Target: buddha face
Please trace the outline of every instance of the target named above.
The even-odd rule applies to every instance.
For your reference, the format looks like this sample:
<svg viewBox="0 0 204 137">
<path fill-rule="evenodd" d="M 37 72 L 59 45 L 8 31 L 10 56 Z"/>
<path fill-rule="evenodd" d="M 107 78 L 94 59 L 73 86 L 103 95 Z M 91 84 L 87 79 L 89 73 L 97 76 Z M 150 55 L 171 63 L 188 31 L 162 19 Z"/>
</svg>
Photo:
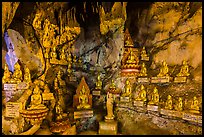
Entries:
<svg viewBox="0 0 204 137">
<path fill-rule="evenodd" d="M 187 65 L 187 61 L 185 59 L 183 62 L 183 65 Z"/>
<path fill-rule="evenodd" d="M 163 61 L 163 66 L 166 66 L 167 65 L 165 61 Z"/>
<path fill-rule="evenodd" d="M 197 97 L 195 95 L 193 99 L 195 102 L 197 99 Z"/>
<path fill-rule="evenodd" d="M 145 63 L 144 64 L 143 62 L 142 67 L 145 67 Z"/>
<path fill-rule="evenodd" d="M 33 92 L 35 94 L 39 94 L 40 92 L 39 93 L 40 90 L 38 86 L 36 85 Z"/>
<path fill-rule="evenodd" d="M 126 85 L 130 85 L 130 82 L 127 78 L 126 83 Z"/>
<path fill-rule="evenodd" d="M 182 102 L 182 98 L 180 96 L 179 98 L 179 102 Z"/>
</svg>

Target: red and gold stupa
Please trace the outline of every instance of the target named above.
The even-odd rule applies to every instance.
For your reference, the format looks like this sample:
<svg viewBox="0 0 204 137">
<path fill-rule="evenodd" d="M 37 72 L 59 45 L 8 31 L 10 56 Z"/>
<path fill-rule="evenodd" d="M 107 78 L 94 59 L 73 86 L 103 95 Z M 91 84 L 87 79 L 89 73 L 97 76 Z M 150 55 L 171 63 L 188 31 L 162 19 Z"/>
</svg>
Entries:
<svg viewBox="0 0 204 137">
<path fill-rule="evenodd" d="M 138 49 L 134 48 L 133 42 L 132 40 L 129 32 L 128 29 L 126 29 L 124 39 L 125 43 L 124 48 L 125 49 L 123 55 L 123 57 L 121 63 L 121 76 L 137 76 L 139 73 L 140 68 L 139 66 Z"/>
</svg>

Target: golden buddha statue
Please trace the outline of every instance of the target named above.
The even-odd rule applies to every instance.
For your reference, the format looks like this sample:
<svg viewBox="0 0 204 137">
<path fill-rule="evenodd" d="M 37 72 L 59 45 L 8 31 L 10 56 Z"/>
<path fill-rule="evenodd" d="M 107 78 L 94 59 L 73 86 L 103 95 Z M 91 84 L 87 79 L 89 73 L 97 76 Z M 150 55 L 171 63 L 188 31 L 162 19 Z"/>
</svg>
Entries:
<svg viewBox="0 0 204 137">
<path fill-rule="evenodd" d="M 183 101 L 181 97 L 179 97 L 178 100 L 177 105 L 176 103 L 175 109 L 178 111 L 182 111 L 183 109 Z"/>
<path fill-rule="evenodd" d="M 143 84 L 142 86 L 141 84 L 141 87 L 138 97 L 134 100 L 146 102 L 147 100 L 146 95 L 146 91 Z"/>
<path fill-rule="evenodd" d="M 91 108 L 91 105 L 89 105 L 88 100 L 88 95 L 86 95 L 86 91 L 84 86 L 83 84 L 81 91 L 80 90 L 79 101 L 79 106 L 78 104 L 77 109 L 87 109 Z"/>
<path fill-rule="evenodd" d="M 24 82 L 29 83 L 31 83 L 32 82 L 29 68 L 27 66 L 25 69 L 24 80 Z"/>
<path fill-rule="evenodd" d="M 116 84 L 115 86 L 114 80 L 111 80 L 111 84 L 109 88 L 112 89 L 116 89 Z"/>
<path fill-rule="evenodd" d="M 158 105 L 159 103 L 159 98 L 158 89 L 155 87 L 153 91 L 153 94 L 151 95 L 151 99 L 149 103 L 147 104 L 154 105 Z"/>
<path fill-rule="evenodd" d="M 190 112 L 195 113 L 200 113 L 199 110 L 199 104 L 198 100 L 196 96 L 195 97 L 194 95 L 193 100 L 190 106 Z"/>
<path fill-rule="evenodd" d="M 77 62 L 77 56 L 75 54 L 73 57 L 73 63 L 76 64 Z"/>
<path fill-rule="evenodd" d="M 146 52 L 145 47 L 143 47 L 141 52 L 141 56 L 142 58 L 147 57 L 147 53 Z"/>
<path fill-rule="evenodd" d="M 160 72 L 157 76 L 159 77 L 168 76 L 169 68 L 168 70 L 168 66 L 165 60 L 164 62 L 163 60 L 162 65 L 160 69 Z"/>
<path fill-rule="evenodd" d="M 14 83 L 20 83 L 22 80 L 22 71 L 21 71 L 19 63 L 17 62 L 14 66 L 14 71 L 11 82 Z"/>
<path fill-rule="evenodd" d="M 8 66 L 9 65 L 5 64 L 4 73 L 4 75 L 2 79 L 2 83 L 9 83 L 10 81 L 11 76 L 11 72 L 9 71 Z"/>
<path fill-rule="evenodd" d="M 189 76 L 190 75 L 189 71 L 189 67 L 186 60 L 183 60 L 182 66 L 180 72 L 176 75 L 179 76 Z"/>
<path fill-rule="evenodd" d="M 60 56 L 60 60 L 66 60 L 66 57 L 64 49 L 62 49 Z"/>
<path fill-rule="evenodd" d="M 63 119 L 63 110 L 58 102 L 55 108 L 56 114 L 56 119 L 57 121 Z"/>
<path fill-rule="evenodd" d="M 65 85 L 65 81 L 63 80 L 62 80 L 61 76 L 62 78 L 62 73 L 60 69 L 57 74 L 57 77 L 59 84 L 60 87 Z"/>
<path fill-rule="evenodd" d="M 96 85 L 95 89 L 101 90 L 102 88 L 102 82 L 100 78 L 100 74 L 98 74 L 97 78 Z"/>
<path fill-rule="evenodd" d="M 168 95 L 167 100 L 165 104 L 165 109 L 172 110 L 173 108 L 172 96 L 170 95 Z"/>
<path fill-rule="evenodd" d="M 42 103 L 42 99 L 41 92 L 40 88 L 36 85 L 33 91 L 33 95 L 31 95 L 31 99 L 30 108 L 29 106 L 28 110 L 39 109 L 46 109 L 46 105 L 45 107 Z"/>
<path fill-rule="evenodd" d="M 51 56 L 50 54 L 51 58 L 52 59 L 57 59 L 56 47 L 54 46 L 51 52 Z"/>
<path fill-rule="evenodd" d="M 108 92 L 107 95 L 107 100 L 106 104 L 107 110 L 107 116 L 106 114 L 105 119 L 114 119 L 113 108 L 113 97 L 112 93 Z"/>
<path fill-rule="evenodd" d="M 127 60 L 126 63 L 132 63 L 130 64 L 135 63 L 133 64 L 137 63 L 136 58 L 132 50 L 132 48 L 130 48 L 130 52 Z"/>
<path fill-rule="evenodd" d="M 145 66 L 145 63 L 143 62 L 139 75 L 140 76 L 147 76 L 147 70 Z"/>
<path fill-rule="evenodd" d="M 132 89 L 131 84 L 128 78 L 127 77 L 125 84 L 125 88 L 124 86 L 125 89 L 123 94 L 121 95 L 124 97 L 130 97 L 132 92 Z"/>
<path fill-rule="evenodd" d="M 72 56 L 70 52 L 68 54 L 67 61 L 72 63 Z"/>
</svg>

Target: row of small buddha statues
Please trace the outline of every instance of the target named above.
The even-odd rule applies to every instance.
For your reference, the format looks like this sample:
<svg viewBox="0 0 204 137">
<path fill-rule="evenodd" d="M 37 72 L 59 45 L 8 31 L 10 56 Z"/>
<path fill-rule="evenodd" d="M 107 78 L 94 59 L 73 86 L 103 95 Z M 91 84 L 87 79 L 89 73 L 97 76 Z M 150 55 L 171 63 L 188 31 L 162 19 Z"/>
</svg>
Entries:
<svg viewBox="0 0 204 137">
<path fill-rule="evenodd" d="M 75 55 L 73 55 L 73 59 L 72 60 L 72 56 L 71 52 L 68 52 L 67 57 L 65 51 L 66 50 L 62 49 L 59 56 L 59 60 L 57 59 L 58 57 L 58 55 L 56 51 L 56 47 L 54 46 L 50 52 L 50 60 L 56 61 L 57 60 L 62 63 L 68 63 L 66 62 L 76 64 L 78 64 L 76 63 L 81 64 L 82 63 L 82 59 L 80 56 L 77 63 L 77 56 Z M 49 53 L 47 53 L 47 58 L 49 58 Z"/>
<path fill-rule="evenodd" d="M 183 76 L 186 77 L 190 75 L 189 71 L 189 67 L 186 60 L 183 60 L 182 65 L 180 71 L 176 76 L 183 77 Z M 159 74 L 158 73 L 157 77 L 162 77 L 169 76 L 169 69 L 167 64 L 164 60 L 162 63 L 162 66 L 161 66 Z M 147 76 L 147 69 L 144 62 L 143 62 L 141 66 L 141 69 L 139 75 L 140 76 L 144 77 Z"/>
<path fill-rule="evenodd" d="M 24 72 L 24 77 L 22 71 L 21 72 L 21 68 L 18 62 L 14 65 L 14 71 L 12 75 L 12 72 L 10 72 L 7 64 L 5 64 L 4 73 L 2 80 L 2 82 L 3 84 L 8 83 L 17 83 L 17 84 L 21 82 L 31 83 L 29 82 L 31 82 L 31 78 L 30 71 L 28 67 L 25 67 Z"/>
<path fill-rule="evenodd" d="M 171 95 L 168 95 L 167 99 L 165 103 L 165 107 L 164 108 L 169 110 L 173 110 L 174 109 L 178 111 L 183 111 L 183 99 L 180 97 L 179 97 L 177 102 L 176 102 L 174 107 L 173 105 L 173 100 Z M 150 99 L 148 103 L 150 105 L 159 105 L 160 98 L 159 96 L 158 89 L 155 87 L 152 94 Z M 196 113 L 200 113 L 199 110 L 200 110 L 199 107 L 199 102 L 196 96 L 194 96 L 192 101 L 191 99 L 191 104 L 189 110 L 191 111 L 189 112 Z M 143 84 L 142 86 L 141 84 L 141 86 L 138 96 L 134 99 L 137 101 L 141 101 L 146 102 L 147 100 L 147 95 L 146 91 Z"/>
</svg>

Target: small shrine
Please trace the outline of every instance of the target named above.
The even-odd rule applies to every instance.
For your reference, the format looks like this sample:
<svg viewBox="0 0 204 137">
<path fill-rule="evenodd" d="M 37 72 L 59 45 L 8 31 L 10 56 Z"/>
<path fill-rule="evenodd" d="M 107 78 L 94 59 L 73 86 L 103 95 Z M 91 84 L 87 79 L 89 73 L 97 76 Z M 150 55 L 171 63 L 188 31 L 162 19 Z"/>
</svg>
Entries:
<svg viewBox="0 0 204 137">
<path fill-rule="evenodd" d="M 133 41 L 132 40 L 129 32 L 127 28 L 125 32 L 125 36 L 124 41 L 125 41 L 124 50 L 125 48 L 123 56 L 121 63 L 121 76 L 127 76 L 125 77 L 132 76 L 138 76 L 140 68 L 139 65 L 138 51 L 135 47 L 134 49 Z"/>
<path fill-rule="evenodd" d="M 82 77 L 81 81 L 78 86 L 76 90 L 76 93 L 73 98 L 73 106 L 75 110 L 74 114 L 74 118 L 76 119 L 78 118 L 91 117 L 93 116 L 92 103 L 92 95 L 90 94 L 90 90 L 86 82 L 84 77 Z"/>
</svg>

